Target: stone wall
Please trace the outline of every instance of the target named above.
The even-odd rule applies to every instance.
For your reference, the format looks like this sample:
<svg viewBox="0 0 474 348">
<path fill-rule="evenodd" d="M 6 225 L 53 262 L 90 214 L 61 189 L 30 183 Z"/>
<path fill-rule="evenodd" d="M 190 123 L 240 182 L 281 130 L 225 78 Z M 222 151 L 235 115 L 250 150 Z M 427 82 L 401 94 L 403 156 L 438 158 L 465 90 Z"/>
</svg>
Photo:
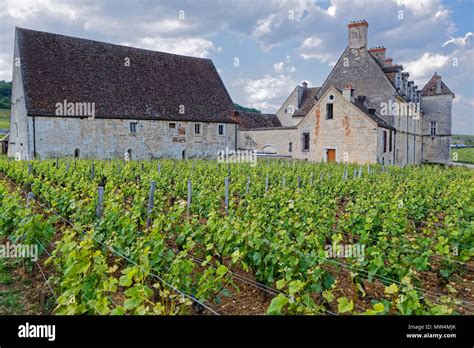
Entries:
<svg viewBox="0 0 474 348">
<path fill-rule="evenodd" d="M 246 130 L 238 130 L 238 148 L 248 150 L 256 150 L 259 152 L 269 152 L 273 147 L 278 155 L 282 155 L 295 157 L 294 155 L 299 152 L 300 142 L 298 138 L 298 132 L 296 127 L 284 127 L 280 128 L 266 128 Z M 292 147 L 290 152 L 290 142 Z"/>
<path fill-rule="evenodd" d="M 194 122 L 164 121 L 149 120 L 99 119 L 52 117 L 35 117 L 36 142 L 36 153 L 39 158 L 74 156 L 77 148 L 81 158 L 99 158 L 103 159 L 118 158 L 123 158 L 126 151 L 131 150 L 132 159 L 171 158 L 217 158 L 218 151 L 227 149 L 235 149 L 235 124 L 225 124 L 225 130 L 224 135 L 218 135 L 218 123 L 201 123 L 201 135 L 194 134 Z M 130 131 L 131 122 L 136 122 L 136 134 Z M 29 122 L 33 121 L 33 117 L 29 117 Z"/>
<path fill-rule="evenodd" d="M 21 66 L 17 65 L 18 61 L 14 60 L 19 56 L 17 41 L 15 37 L 14 51 L 14 55 L 12 83 L 11 113 L 10 132 L 8 152 L 8 156 L 20 159 L 24 159 L 28 157 L 29 150 L 31 146 L 28 141 L 28 132 L 29 132 L 26 114 L 27 114 L 26 109 Z"/>
<path fill-rule="evenodd" d="M 310 132 L 310 149 L 306 152 L 300 150 L 295 153 L 295 157 L 315 161 L 326 161 L 326 149 L 336 149 L 336 161 L 341 162 L 360 163 L 360 164 L 377 162 L 378 154 L 380 151 L 377 141 L 379 133 L 377 124 L 344 97 L 335 88 L 331 87 L 300 124 L 298 128 L 299 135 L 302 137 L 305 132 Z M 326 119 L 326 102 L 328 95 L 333 95 L 333 119 Z"/>
<path fill-rule="evenodd" d="M 452 121 L 452 95 L 439 95 L 437 96 L 426 96 L 422 98 L 422 107 L 424 112 L 423 125 L 423 162 L 449 164 L 451 161 L 451 154 L 450 147 L 451 143 Z M 436 135 L 432 137 L 430 128 L 431 122 L 437 122 L 437 128 Z"/>
<path fill-rule="evenodd" d="M 276 113 L 277 116 L 281 123 L 283 127 L 291 126 L 295 126 L 301 121 L 302 117 L 293 117 L 291 112 L 290 114 L 290 109 L 293 108 L 293 114 L 297 111 L 300 104 L 303 92 L 303 87 L 297 85 L 296 87 L 287 99 L 282 105 Z"/>
</svg>

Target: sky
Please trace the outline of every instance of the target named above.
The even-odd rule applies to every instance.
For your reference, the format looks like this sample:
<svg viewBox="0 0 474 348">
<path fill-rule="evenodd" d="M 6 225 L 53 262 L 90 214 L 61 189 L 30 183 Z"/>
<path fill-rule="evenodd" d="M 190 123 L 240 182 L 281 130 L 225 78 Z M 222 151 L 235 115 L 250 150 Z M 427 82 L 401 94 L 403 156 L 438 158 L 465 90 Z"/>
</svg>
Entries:
<svg viewBox="0 0 474 348">
<path fill-rule="evenodd" d="M 118 0 L 0 0 L 0 80 L 12 80 L 14 26 L 149 49 L 212 59 L 234 102 L 274 114 L 294 88 L 304 80 L 311 86 L 321 86 L 347 45 L 347 24 L 351 21 L 365 19 L 369 24 L 368 47 L 384 46 L 395 64 L 401 64 L 421 89 L 436 71 L 456 96 L 453 103 L 453 133 L 474 135 L 474 0 L 313 0 L 309 1 L 253 0 L 202 0 L 198 1 Z"/>
</svg>

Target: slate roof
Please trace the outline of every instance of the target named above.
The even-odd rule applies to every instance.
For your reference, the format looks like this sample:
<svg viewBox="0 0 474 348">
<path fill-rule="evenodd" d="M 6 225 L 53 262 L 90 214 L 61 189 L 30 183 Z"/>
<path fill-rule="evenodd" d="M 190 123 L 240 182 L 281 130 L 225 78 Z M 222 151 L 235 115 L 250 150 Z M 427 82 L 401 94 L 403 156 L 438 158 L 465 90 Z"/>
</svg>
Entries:
<svg viewBox="0 0 474 348">
<path fill-rule="evenodd" d="M 373 120 L 377 123 L 378 126 L 396 131 L 396 128 L 382 118 L 382 117 L 375 113 L 371 113 L 368 108 L 364 105 L 365 96 L 358 96 L 352 103 L 363 112 Z"/>
<path fill-rule="evenodd" d="M 95 113 L 98 118 L 150 119 L 237 123 L 232 117 L 233 103 L 212 61 L 208 59 L 190 57 L 124 46 L 20 28 L 16 28 L 16 32 L 23 78 L 27 111 L 28 115 L 39 116 L 55 116 L 55 104 L 64 102 L 95 103 Z M 179 113 L 181 104 L 184 106 L 184 113 Z M 129 58 L 130 66 L 125 65 Z"/>
<path fill-rule="evenodd" d="M 445 83 L 441 80 L 441 93 L 436 93 L 437 82 L 436 82 L 438 78 L 441 79 L 441 75 L 440 77 L 435 71 L 435 73 L 425 86 L 423 87 L 422 92 L 422 96 L 426 96 L 445 95 L 450 94 L 454 96 L 455 96 L 453 92 L 447 87 Z"/>
<path fill-rule="evenodd" d="M 276 114 L 264 114 L 252 112 L 245 112 L 239 111 L 237 115 L 239 120 L 239 126 L 241 129 L 264 128 L 273 128 L 282 126 Z"/>
<path fill-rule="evenodd" d="M 311 109 L 317 102 L 317 95 L 321 87 L 308 87 L 304 89 L 299 109 L 294 113 L 293 117 L 304 117 Z"/>
</svg>

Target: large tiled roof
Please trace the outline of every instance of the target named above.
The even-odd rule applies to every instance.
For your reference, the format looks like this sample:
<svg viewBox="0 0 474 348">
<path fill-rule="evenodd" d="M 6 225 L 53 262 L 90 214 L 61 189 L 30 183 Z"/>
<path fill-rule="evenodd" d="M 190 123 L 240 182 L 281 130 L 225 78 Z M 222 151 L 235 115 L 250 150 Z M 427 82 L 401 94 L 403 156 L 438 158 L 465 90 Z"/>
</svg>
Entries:
<svg viewBox="0 0 474 348">
<path fill-rule="evenodd" d="M 441 80 L 441 89 L 440 93 L 437 93 L 437 80 L 442 78 L 436 72 L 433 76 L 423 88 L 422 91 L 422 96 L 426 96 L 445 95 L 450 94 L 454 96 L 454 93 L 447 87 L 445 83 Z"/>
<path fill-rule="evenodd" d="M 316 97 L 321 87 L 308 87 L 304 89 L 299 109 L 295 113 L 292 117 L 302 117 L 306 116 L 306 115 L 316 103 L 317 102 L 317 98 Z"/>
<path fill-rule="evenodd" d="M 78 103 L 95 103 L 95 116 L 101 118 L 157 119 L 169 120 L 222 122 L 237 122 L 232 117 L 233 103 L 212 61 L 208 59 L 190 57 L 106 43 L 43 32 L 17 28 L 16 32 L 25 91 L 25 98 L 28 115 L 47 116 L 55 116 L 55 105 L 64 101 Z"/>
<path fill-rule="evenodd" d="M 239 127 L 243 129 L 262 128 L 266 128 L 281 127 L 281 124 L 276 114 L 264 114 L 252 112 L 245 112 L 239 111 L 238 114 L 239 123 Z"/>
</svg>

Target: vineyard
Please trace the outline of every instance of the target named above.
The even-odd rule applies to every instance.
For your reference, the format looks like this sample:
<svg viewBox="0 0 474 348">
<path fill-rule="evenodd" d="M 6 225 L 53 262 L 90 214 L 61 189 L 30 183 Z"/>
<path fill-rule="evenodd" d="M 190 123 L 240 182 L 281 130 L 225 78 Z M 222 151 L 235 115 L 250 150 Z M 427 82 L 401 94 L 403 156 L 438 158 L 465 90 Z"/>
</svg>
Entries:
<svg viewBox="0 0 474 348">
<path fill-rule="evenodd" d="M 474 179 L 474 171 L 464 168 L 445 168 L 433 166 L 399 167 L 364 166 L 284 161 L 259 161 L 257 166 L 200 161 L 100 161 L 67 159 L 34 161 L 14 161 L 0 156 L 0 237 L 3 242 L 38 246 L 39 260 L 17 260 L 17 266 L 42 277 L 47 292 L 46 301 L 52 314 L 156 315 L 317 314 L 327 315 L 440 314 L 474 314 Z"/>
</svg>

